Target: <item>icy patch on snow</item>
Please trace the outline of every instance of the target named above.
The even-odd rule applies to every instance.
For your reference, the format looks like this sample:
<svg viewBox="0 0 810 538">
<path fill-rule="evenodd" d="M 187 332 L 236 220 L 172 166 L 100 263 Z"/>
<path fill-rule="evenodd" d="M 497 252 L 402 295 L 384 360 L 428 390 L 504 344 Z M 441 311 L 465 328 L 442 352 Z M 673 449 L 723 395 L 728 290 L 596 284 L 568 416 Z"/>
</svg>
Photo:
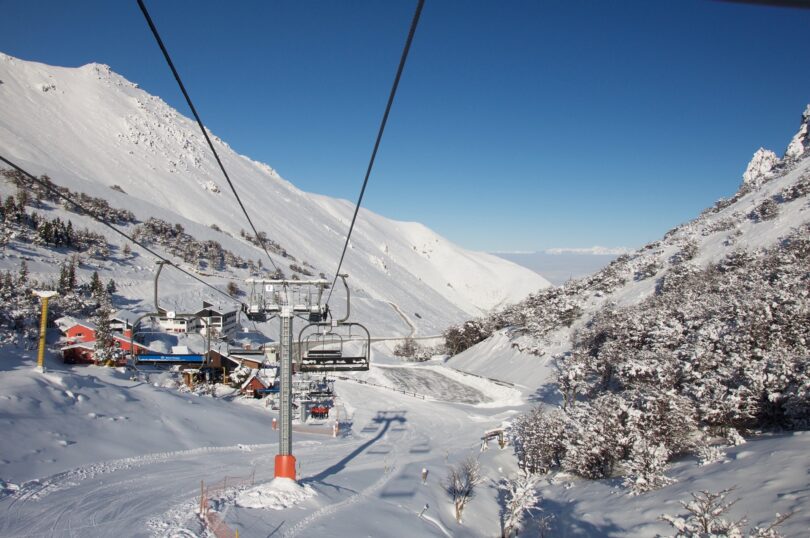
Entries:
<svg viewBox="0 0 810 538">
<path fill-rule="evenodd" d="M 520 405 L 523 402 L 520 390 L 501 384 L 492 381 L 486 378 L 474 375 L 445 367 L 440 367 L 442 374 L 461 383 L 469 386 L 483 393 L 490 401 L 485 401 L 475 404 L 476 407 L 489 408 L 512 406 Z"/>
<path fill-rule="evenodd" d="M 276 478 L 268 483 L 256 486 L 238 494 L 235 501 L 236 505 L 241 507 L 280 510 L 293 506 L 316 495 L 315 489 L 308 485 L 300 485 L 291 479 L 283 478 Z"/>
</svg>

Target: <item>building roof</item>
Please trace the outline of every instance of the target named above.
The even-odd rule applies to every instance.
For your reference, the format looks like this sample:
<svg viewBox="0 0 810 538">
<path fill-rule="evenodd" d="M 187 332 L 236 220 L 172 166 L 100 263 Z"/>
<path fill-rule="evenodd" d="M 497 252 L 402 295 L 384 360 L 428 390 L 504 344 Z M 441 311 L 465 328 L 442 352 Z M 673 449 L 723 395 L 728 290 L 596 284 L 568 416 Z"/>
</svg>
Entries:
<svg viewBox="0 0 810 538">
<path fill-rule="evenodd" d="M 95 342 L 81 342 L 69 345 L 60 348 L 63 352 L 70 349 L 75 349 L 80 348 L 88 350 L 94 350 Z"/>
<path fill-rule="evenodd" d="M 217 315 L 223 315 L 238 311 L 236 308 L 227 308 L 220 305 L 214 305 L 203 300 L 203 307 L 194 314 L 201 316 L 207 316 L 212 314 Z"/>
<path fill-rule="evenodd" d="M 273 340 L 260 332 L 246 330 L 234 333 L 231 337 L 231 341 L 236 345 L 243 347 L 247 345 L 253 348 L 257 348 L 273 342 Z"/>
<path fill-rule="evenodd" d="M 69 316 L 65 316 L 55 320 L 56 325 L 62 332 L 66 332 L 70 329 L 76 326 L 80 326 L 88 328 L 94 331 L 97 329 L 97 325 L 92 322 L 84 320 L 79 320 L 75 318 Z"/>
<path fill-rule="evenodd" d="M 142 314 L 132 312 L 122 309 L 114 313 L 111 317 L 112 321 L 113 320 L 123 321 L 132 326 Z"/>
<path fill-rule="evenodd" d="M 132 340 L 128 337 L 123 336 L 116 334 L 112 335 L 113 339 L 119 341 L 127 343 L 131 342 L 133 346 L 148 350 L 152 351 L 146 346 L 136 341 Z"/>
<path fill-rule="evenodd" d="M 263 368 L 261 369 L 256 369 L 252 370 L 251 374 L 241 386 L 242 389 L 246 388 L 253 379 L 255 379 L 261 383 L 265 389 L 273 386 L 276 378 L 276 368 Z"/>
</svg>

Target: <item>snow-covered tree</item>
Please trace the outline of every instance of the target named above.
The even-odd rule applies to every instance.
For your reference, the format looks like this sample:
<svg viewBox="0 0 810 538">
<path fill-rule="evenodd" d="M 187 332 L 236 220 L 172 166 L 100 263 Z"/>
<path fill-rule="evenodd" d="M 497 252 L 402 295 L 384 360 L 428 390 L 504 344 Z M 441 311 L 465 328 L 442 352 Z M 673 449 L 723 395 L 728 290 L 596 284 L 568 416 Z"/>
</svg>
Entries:
<svg viewBox="0 0 810 538">
<path fill-rule="evenodd" d="M 729 512 L 739 499 L 727 502 L 727 497 L 735 488 L 730 488 L 717 492 L 711 492 L 703 490 L 691 493 L 692 500 L 688 501 L 681 501 L 682 507 L 689 513 L 685 516 L 675 516 L 664 514 L 659 518 L 669 523 L 677 531 L 673 538 L 702 538 L 717 537 L 740 538 L 783 538 L 778 529 L 792 514 L 777 514 L 773 522 L 766 527 L 755 527 L 746 533 L 745 529 L 748 523 L 746 517 L 736 520 L 729 519 Z"/>
<path fill-rule="evenodd" d="M 559 466 L 565 453 L 567 429 L 566 415 L 560 409 L 548 411 L 539 405 L 529 413 L 518 418 L 512 426 L 510 434 L 517 455 L 519 467 L 529 474 L 546 473 L 551 469 Z"/>
<path fill-rule="evenodd" d="M 510 538 L 516 535 L 526 514 L 538 509 L 539 497 L 537 493 L 537 487 L 540 479 L 539 475 L 526 472 L 522 472 L 511 478 L 502 480 L 498 487 L 505 492 L 505 504 L 502 516 L 502 538 Z"/>
<path fill-rule="evenodd" d="M 631 455 L 627 465 L 627 475 L 623 484 L 630 490 L 631 494 L 636 495 L 660 488 L 674 482 L 673 478 L 666 477 L 665 472 L 670 454 L 666 446 L 662 443 L 656 444 L 643 437 L 636 439 L 631 450 Z"/>
<path fill-rule="evenodd" d="M 96 326 L 94 350 L 94 357 L 96 362 L 100 364 L 114 364 L 116 360 L 120 358 L 121 354 L 119 349 L 115 345 L 111 325 L 112 308 L 105 294 L 93 320 Z"/>
</svg>

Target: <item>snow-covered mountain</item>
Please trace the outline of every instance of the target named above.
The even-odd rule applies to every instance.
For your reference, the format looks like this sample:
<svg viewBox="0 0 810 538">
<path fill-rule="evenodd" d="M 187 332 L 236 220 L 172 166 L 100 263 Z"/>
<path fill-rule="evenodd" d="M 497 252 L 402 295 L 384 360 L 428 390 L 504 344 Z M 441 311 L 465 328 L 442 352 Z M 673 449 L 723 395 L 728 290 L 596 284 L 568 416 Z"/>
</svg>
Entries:
<svg viewBox="0 0 810 538">
<path fill-rule="evenodd" d="M 37 175 L 47 174 L 58 185 L 109 200 L 111 206 L 130 209 L 141 222 L 154 215 L 171 223 L 180 223 L 189 234 L 201 240 L 212 239 L 246 259 L 262 259 L 264 254 L 239 235 L 249 228 L 196 124 L 104 65 L 91 64 L 78 68 L 54 67 L 22 60 L 0 53 L 0 153 Z M 396 222 L 362 208 L 342 271 L 349 273 L 354 300 L 352 307 L 358 318 L 370 320 L 378 331 L 407 334 L 409 328 L 403 316 L 421 333 L 435 333 L 451 322 L 518 300 L 549 283 L 534 272 L 489 254 L 466 251 L 418 223 Z M 289 276 L 293 257 L 299 268 L 304 261 L 314 274 L 334 272 L 354 206 L 348 201 L 302 192 L 268 166 L 235 153 L 223 140 L 211 137 L 255 225 L 291 257 L 273 253 L 274 262 Z M 152 262 L 143 258 L 135 264 L 106 265 L 108 273 L 124 284 L 120 292 L 134 300 L 149 299 Z M 179 278 L 166 287 L 165 300 L 172 304 L 189 296 L 188 286 Z M 214 283 L 223 284 L 222 276 L 236 281 L 247 276 L 246 272 L 213 275 Z M 123 247 L 123 240 L 106 235 Z"/>
<path fill-rule="evenodd" d="M 524 328 L 517 339 L 519 343 L 541 355 L 558 353 L 570 348 L 572 334 L 605 308 L 634 306 L 655 295 L 668 277 L 675 278 L 688 267 L 690 271 L 699 271 L 741 252 L 753 253 L 782 245 L 788 236 L 802 234 L 810 219 L 810 104 L 801 116 L 800 126 L 781 159 L 772 151 L 761 148 L 756 151 L 744 174 L 739 189 L 731 198 L 719 200 L 693 220 L 676 226 L 661 238 L 633 252 L 625 253 L 600 271 L 588 277 L 568 282 L 563 287 L 541 290 L 523 301 L 509 306 L 484 321 L 495 326 L 520 326 Z"/>
</svg>

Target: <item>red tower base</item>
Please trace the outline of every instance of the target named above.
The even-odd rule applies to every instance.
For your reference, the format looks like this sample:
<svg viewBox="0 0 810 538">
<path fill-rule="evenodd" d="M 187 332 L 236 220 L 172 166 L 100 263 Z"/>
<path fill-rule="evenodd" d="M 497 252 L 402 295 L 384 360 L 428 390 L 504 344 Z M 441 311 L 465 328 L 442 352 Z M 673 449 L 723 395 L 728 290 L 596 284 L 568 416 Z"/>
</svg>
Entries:
<svg viewBox="0 0 810 538">
<path fill-rule="evenodd" d="M 275 478 L 288 478 L 296 481 L 296 458 L 292 455 L 275 455 L 275 470 L 274 474 Z"/>
</svg>

